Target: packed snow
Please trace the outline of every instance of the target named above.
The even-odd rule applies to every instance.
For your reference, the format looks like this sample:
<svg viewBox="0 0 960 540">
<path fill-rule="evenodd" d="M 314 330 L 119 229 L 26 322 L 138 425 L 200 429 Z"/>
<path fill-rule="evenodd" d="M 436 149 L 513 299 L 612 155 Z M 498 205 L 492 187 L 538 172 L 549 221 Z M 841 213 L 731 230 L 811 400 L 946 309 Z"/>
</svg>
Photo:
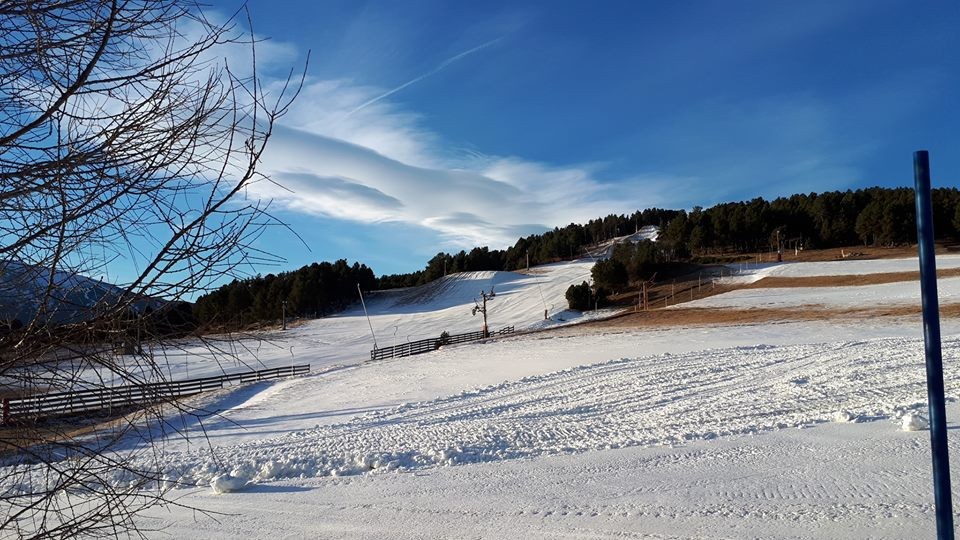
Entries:
<svg viewBox="0 0 960 540">
<path fill-rule="evenodd" d="M 841 287 L 771 288 L 749 289 L 740 289 L 717 295 L 696 300 L 670 307 L 675 309 L 692 308 L 728 308 L 737 309 L 817 307 L 821 308 L 848 309 L 881 306 L 893 306 L 920 305 L 920 291 L 919 282 L 899 282 L 895 283 Z M 960 278 L 938 279 L 938 289 L 941 299 L 941 304 L 952 302 L 960 296 Z"/>
<path fill-rule="evenodd" d="M 721 308 L 740 309 L 813 308 L 846 309 L 880 306 L 895 306 L 920 305 L 919 281 L 902 282 L 842 287 L 806 287 L 741 289 L 680 304 L 671 308 L 675 309 L 698 308 Z M 910 272 L 918 272 L 919 264 L 916 258 L 873 260 L 852 260 L 806 263 L 774 263 L 742 267 L 731 266 L 732 276 L 722 278 L 717 282 L 729 285 L 754 283 L 766 277 L 811 277 Z M 952 302 L 960 296 L 960 278 L 945 278 L 937 281 L 941 304 Z M 937 258 L 937 267 L 941 269 L 960 268 L 960 255 L 946 255 Z"/>
<path fill-rule="evenodd" d="M 727 283 L 752 283 L 767 277 L 812 277 L 911 272 L 919 271 L 919 262 L 917 258 L 901 258 L 899 259 L 878 259 L 872 260 L 850 259 L 814 262 L 745 262 L 727 265 L 727 272 L 725 279 Z M 937 256 L 936 263 L 938 269 L 951 269 L 960 268 L 960 255 L 950 254 Z"/>
<path fill-rule="evenodd" d="M 786 346 L 761 345 L 617 359 L 514 380 L 451 395 L 362 414 L 342 423 L 309 428 L 229 446 L 214 460 L 207 449 L 167 453 L 164 458 L 166 481 L 183 486 L 210 486 L 217 492 L 235 491 L 248 482 L 361 474 L 376 471 L 410 471 L 456 464 L 497 461 L 637 446 L 681 445 L 690 441 L 805 427 L 834 420 L 837 410 L 849 411 L 851 421 L 903 418 L 904 429 L 922 429 L 917 413 L 924 405 L 925 394 L 922 345 L 917 339 L 882 339 Z M 960 364 L 947 370 L 951 400 L 960 394 L 960 368 Z M 960 339 L 944 343 L 947 358 L 960 357 Z M 286 393 L 302 406 L 307 398 L 302 391 Z M 133 479 L 117 471 L 115 485 L 127 485 Z"/>
<path fill-rule="evenodd" d="M 156 510 L 137 522 L 158 536 L 221 538 L 237 537 L 422 538 L 612 537 L 895 538 L 931 536 L 934 529 L 922 332 L 917 320 L 898 318 L 641 329 L 594 329 L 574 326 L 449 347 L 424 355 L 369 362 L 370 328 L 360 309 L 272 334 L 260 353 L 262 363 L 313 363 L 313 375 L 228 389 L 193 399 L 198 415 L 167 419 L 178 435 L 167 438 L 154 455 L 133 438 L 123 449 L 146 468 L 162 463 L 161 487 L 170 488 L 179 506 Z M 574 262 L 533 269 L 530 274 L 478 273 L 451 276 L 429 287 L 371 296 L 367 308 L 381 346 L 408 332 L 412 338 L 477 329 L 468 309 L 480 290 L 497 292 L 491 312 L 492 329 L 512 324 L 527 329 L 572 322 L 561 296 L 569 285 L 589 278 L 589 262 Z M 811 297 L 835 305 L 913 302 L 916 282 L 880 286 L 746 290 L 707 298 L 735 308 L 767 305 L 735 293 L 776 293 L 782 305 L 805 306 Z M 960 412 L 960 321 L 944 320 L 944 359 L 949 418 Z M 211 360 L 184 356 L 172 374 L 223 368 Z M 848 271 L 866 273 L 917 263 L 913 261 L 866 261 Z M 825 263 L 794 263 L 777 267 L 779 272 L 817 272 Z M 943 279 L 940 290 L 952 296 L 958 279 Z M 132 479 L 118 470 L 108 481 L 124 486 Z M 959 430 L 949 430 L 951 449 L 960 444 Z M 226 514 L 213 517 L 191 511 L 190 506 Z M 153 437 L 161 427 L 144 424 L 142 433 Z M 960 261 L 947 257 L 941 268 Z M 38 482 L 47 471 L 36 468 Z"/>
</svg>

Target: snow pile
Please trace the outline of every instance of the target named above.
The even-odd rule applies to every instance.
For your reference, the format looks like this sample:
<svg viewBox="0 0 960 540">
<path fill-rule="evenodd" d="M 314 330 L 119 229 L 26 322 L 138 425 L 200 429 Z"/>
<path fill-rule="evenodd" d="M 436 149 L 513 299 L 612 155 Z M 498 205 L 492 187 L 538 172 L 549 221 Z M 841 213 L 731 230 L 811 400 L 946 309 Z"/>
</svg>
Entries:
<svg viewBox="0 0 960 540">
<path fill-rule="evenodd" d="M 230 474 L 224 474 L 216 476 L 211 480 L 210 485 L 213 492 L 217 494 L 221 494 L 233 492 L 241 490 L 250 483 L 250 479 L 241 473 L 235 472 L 238 475 Z"/>
<path fill-rule="evenodd" d="M 611 317 L 621 312 L 622 308 L 604 308 L 597 310 L 593 310 L 582 312 L 568 309 L 552 315 L 547 319 L 526 326 L 523 330 L 540 330 L 573 324 L 578 324 L 591 321 L 599 320 Z"/>
<path fill-rule="evenodd" d="M 904 431 L 920 431 L 928 429 L 928 422 L 925 417 L 922 416 L 918 413 L 912 412 L 904 415 L 901 420 L 901 429 Z"/>
<path fill-rule="evenodd" d="M 837 423 L 842 423 L 855 422 L 857 417 L 850 412 L 845 410 L 839 410 L 834 413 L 832 420 Z"/>
</svg>

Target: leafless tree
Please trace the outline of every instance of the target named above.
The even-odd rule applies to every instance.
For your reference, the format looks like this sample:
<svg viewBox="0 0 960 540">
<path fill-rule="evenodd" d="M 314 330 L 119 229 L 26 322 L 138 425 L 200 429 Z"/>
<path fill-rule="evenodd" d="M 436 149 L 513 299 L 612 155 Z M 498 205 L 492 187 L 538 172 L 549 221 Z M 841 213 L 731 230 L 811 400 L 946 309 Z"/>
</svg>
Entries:
<svg viewBox="0 0 960 540">
<path fill-rule="evenodd" d="M 212 21 L 190 0 L 0 0 L 0 393 L 66 390 L 91 383 L 77 374 L 86 369 L 131 382 L 142 381 L 150 372 L 162 377 L 164 352 L 177 343 L 165 341 L 148 319 L 212 286 L 250 262 L 270 257 L 256 248 L 256 239 L 274 222 L 265 204 L 247 197 L 246 189 L 252 182 L 269 181 L 257 174 L 257 166 L 275 124 L 299 89 L 296 78 L 266 88 L 257 77 L 254 40 L 231 18 L 226 22 Z M 135 534 L 140 524 L 133 519 L 138 510 L 166 502 L 159 467 L 134 466 L 129 453 L 111 446 L 124 438 L 123 428 L 109 436 L 78 436 L 68 424 L 0 427 L 0 530 L 3 536 L 40 537 Z M 126 356 L 117 356 L 112 344 L 136 342 Z M 236 47 L 245 45 L 243 65 L 232 65 Z M 125 431 L 143 426 L 130 420 Z"/>
</svg>

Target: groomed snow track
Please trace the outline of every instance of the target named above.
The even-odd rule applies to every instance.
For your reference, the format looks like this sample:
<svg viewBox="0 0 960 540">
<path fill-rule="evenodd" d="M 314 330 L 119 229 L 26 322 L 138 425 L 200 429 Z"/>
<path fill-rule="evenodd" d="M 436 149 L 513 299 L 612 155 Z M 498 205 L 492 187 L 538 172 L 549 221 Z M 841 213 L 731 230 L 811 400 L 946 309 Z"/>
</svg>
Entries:
<svg viewBox="0 0 960 540">
<path fill-rule="evenodd" d="M 220 451 L 220 462 L 213 462 L 208 452 L 174 452 L 165 456 L 165 474 L 172 485 L 208 485 L 219 475 L 228 474 L 255 482 L 292 478 L 352 475 L 374 471 L 411 470 L 464 463 L 486 462 L 625 447 L 675 445 L 693 441 L 803 427 L 835 420 L 841 411 L 844 421 L 892 419 L 924 407 L 922 343 L 900 338 L 803 345 L 742 347 L 609 361 L 531 377 L 358 417 L 346 423 L 299 431 L 280 437 L 237 445 Z M 944 343 L 947 358 L 958 356 L 960 339 Z M 948 380 L 960 380 L 960 367 L 953 363 L 947 374 Z M 956 382 L 948 386 L 948 394 L 955 396 L 958 390 Z M 113 481 L 121 485 L 130 480 L 119 474 Z"/>
</svg>

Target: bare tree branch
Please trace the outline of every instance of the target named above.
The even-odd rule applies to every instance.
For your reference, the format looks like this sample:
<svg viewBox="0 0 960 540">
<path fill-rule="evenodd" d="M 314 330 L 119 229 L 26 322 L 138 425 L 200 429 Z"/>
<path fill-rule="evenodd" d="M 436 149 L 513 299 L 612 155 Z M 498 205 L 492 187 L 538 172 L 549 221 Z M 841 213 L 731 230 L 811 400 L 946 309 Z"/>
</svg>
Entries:
<svg viewBox="0 0 960 540">
<path fill-rule="evenodd" d="M 266 179 L 256 170 L 278 118 L 285 114 L 304 81 L 292 72 L 279 94 L 268 96 L 257 75 L 255 38 L 239 31 L 234 19 L 213 23 L 192 0 L 0 0 L 0 396 L 75 389 L 103 383 L 81 373 L 96 373 L 105 379 L 141 383 L 148 377 L 163 378 L 166 358 L 186 346 L 172 320 L 182 305 L 266 254 L 255 243 L 267 226 L 279 224 L 262 201 L 245 199 L 247 186 Z M 137 535 L 136 512 L 167 501 L 160 454 L 155 452 L 156 467 L 133 466 L 132 453 L 115 451 L 124 438 L 142 431 L 144 419 L 165 427 L 171 410 L 188 413 L 173 402 L 94 437 L 82 436 L 70 424 L 0 426 L 0 530 L 19 537 L 53 537 Z M 249 64 L 238 73 L 217 57 L 220 47 L 249 46 Z M 209 338 L 193 338 L 207 344 L 210 356 L 226 358 L 236 350 Z M 133 354 L 117 355 L 116 344 L 136 342 Z M 137 452 L 148 455 L 155 450 L 147 443 Z"/>
</svg>

